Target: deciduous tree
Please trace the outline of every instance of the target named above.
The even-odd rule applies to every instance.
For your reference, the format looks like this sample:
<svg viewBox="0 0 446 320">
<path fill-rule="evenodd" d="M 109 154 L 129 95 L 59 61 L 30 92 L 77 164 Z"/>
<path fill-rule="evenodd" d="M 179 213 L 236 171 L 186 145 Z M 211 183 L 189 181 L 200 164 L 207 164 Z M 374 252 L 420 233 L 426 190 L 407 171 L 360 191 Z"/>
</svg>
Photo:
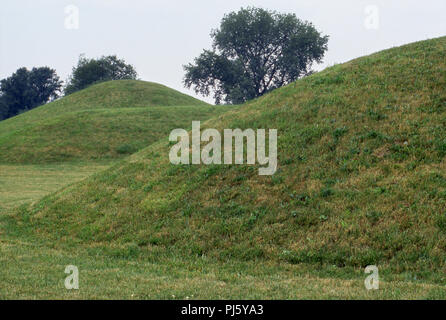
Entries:
<svg viewBox="0 0 446 320">
<path fill-rule="evenodd" d="M 74 67 L 71 75 L 65 88 L 65 94 L 67 95 L 83 89 L 95 83 L 112 80 L 136 79 L 137 73 L 132 65 L 126 64 L 124 60 L 118 59 L 115 55 L 109 56 L 104 56 L 98 59 L 89 59 L 82 55 L 81 54 L 77 66 Z"/>
<path fill-rule="evenodd" d="M 324 36 L 310 23 L 299 20 L 295 14 L 283 14 L 258 8 L 250 7 L 224 16 L 219 29 L 213 30 L 211 34 L 213 41 L 213 50 L 205 50 L 200 56 L 196 58 L 194 63 L 183 66 L 186 72 L 184 83 L 187 88 L 193 87 L 196 92 L 208 97 L 213 91 L 217 105 L 223 101 L 230 103 L 240 103 L 260 96 L 273 89 L 278 88 L 310 73 L 313 63 L 321 61 L 327 49 L 328 36 Z"/>
<path fill-rule="evenodd" d="M 20 68 L 9 77 L 0 81 L 0 113 L 4 119 L 14 116 L 21 112 L 32 109 L 57 98 L 59 95 L 62 83 L 54 70 L 48 67 L 41 67 L 39 68 L 34 68 L 30 71 L 25 68 Z"/>
</svg>

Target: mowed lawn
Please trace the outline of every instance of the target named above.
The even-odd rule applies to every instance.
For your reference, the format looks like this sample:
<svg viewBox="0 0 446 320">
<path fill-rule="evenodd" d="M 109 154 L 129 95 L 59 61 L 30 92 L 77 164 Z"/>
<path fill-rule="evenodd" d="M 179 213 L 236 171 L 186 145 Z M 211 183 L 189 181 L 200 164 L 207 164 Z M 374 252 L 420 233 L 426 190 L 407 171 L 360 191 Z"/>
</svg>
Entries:
<svg viewBox="0 0 446 320">
<path fill-rule="evenodd" d="M 0 211 L 13 208 L 29 202 L 35 201 L 65 186 L 79 181 L 91 175 L 92 174 L 108 167 L 112 162 L 91 162 L 67 163 L 51 164 L 29 165 L 16 165 L 0 164 Z"/>
<path fill-rule="evenodd" d="M 205 256 L 189 255 L 177 250 L 161 247 L 151 244 L 143 248 L 130 244 L 107 244 L 75 245 L 68 243 L 56 243 L 36 238 L 32 235 L 35 230 L 17 226 L 9 217 L 17 206 L 35 200 L 108 167 L 112 163 L 98 162 L 37 165 L 0 165 L 0 196 L 2 207 L 0 211 L 0 299 L 230 299 L 446 299 L 446 291 L 443 285 L 416 281 L 408 281 L 404 277 L 390 274 L 386 269 L 380 271 L 380 290 L 365 290 L 364 281 L 367 275 L 359 268 L 316 267 L 312 265 L 292 265 L 286 262 L 221 260 Z M 67 290 L 63 284 L 67 275 L 64 271 L 69 264 L 79 267 L 79 290 Z"/>
<path fill-rule="evenodd" d="M 25 234 L 14 234 L 18 228 L 10 225 L 7 216 L 14 207 L 40 199 L 46 195 L 108 167 L 112 163 L 100 162 L 86 162 L 40 165 L 0 165 L 0 299 L 353 299 L 446 299 L 444 287 L 437 284 L 410 282 L 389 277 L 387 282 L 385 273 L 380 282 L 380 291 L 367 291 L 364 285 L 365 274 L 360 270 L 346 270 L 334 267 L 330 270 L 306 265 L 294 265 L 261 261 L 242 262 L 238 261 L 223 262 L 204 256 L 189 256 L 152 245 L 143 250 L 127 245 L 113 245 L 67 246 L 38 240 Z M 67 265 L 76 265 L 79 269 L 79 290 L 67 290 L 63 284 L 67 276 L 64 272 Z"/>
<path fill-rule="evenodd" d="M 366 290 L 364 283 L 365 275 L 360 269 L 345 275 L 345 270 L 334 268 L 329 271 L 325 269 L 316 269 L 312 266 L 274 263 L 243 262 L 231 261 L 223 263 L 204 257 L 186 257 L 179 254 L 158 251 L 155 247 L 149 248 L 139 256 L 134 256 L 130 247 L 60 247 L 36 243 L 33 239 L 25 240 L 0 238 L 0 299 L 192 299 L 382 299 L 446 299 L 444 287 L 440 285 L 399 280 L 386 281 L 386 275 L 380 282 L 380 290 Z M 79 271 L 79 290 L 66 290 L 64 283 L 68 275 L 64 272 L 67 265 L 76 265 Z M 6 226 L 0 218 L 0 236 Z"/>
</svg>

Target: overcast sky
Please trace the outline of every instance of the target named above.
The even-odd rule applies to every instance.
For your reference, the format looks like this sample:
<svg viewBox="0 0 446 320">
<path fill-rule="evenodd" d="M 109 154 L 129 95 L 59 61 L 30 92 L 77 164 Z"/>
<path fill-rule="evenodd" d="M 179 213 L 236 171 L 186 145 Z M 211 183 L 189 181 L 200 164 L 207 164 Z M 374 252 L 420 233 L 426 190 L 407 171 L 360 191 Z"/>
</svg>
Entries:
<svg viewBox="0 0 446 320">
<path fill-rule="evenodd" d="M 184 73 L 182 66 L 192 61 L 203 49 L 211 47 L 210 31 L 218 26 L 224 14 L 248 6 L 256 6 L 288 13 L 295 13 L 300 19 L 312 22 L 322 33 L 330 36 L 329 48 L 323 63 L 318 69 L 391 47 L 407 43 L 446 35 L 446 0 L 369 0 L 260 0 L 256 1 L 214 0 L 166 0 L 162 1 L 146 0 L 1 0 L 0 10 L 0 78 L 5 78 L 20 67 L 49 66 L 56 69 L 61 78 L 65 80 L 78 60 L 79 54 L 84 53 L 89 57 L 114 54 L 134 65 L 141 79 L 160 83 L 189 94 L 195 95 L 183 87 L 182 80 Z M 72 5 L 79 9 L 79 25 L 73 22 L 73 11 L 66 7 Z"/>
</svg>

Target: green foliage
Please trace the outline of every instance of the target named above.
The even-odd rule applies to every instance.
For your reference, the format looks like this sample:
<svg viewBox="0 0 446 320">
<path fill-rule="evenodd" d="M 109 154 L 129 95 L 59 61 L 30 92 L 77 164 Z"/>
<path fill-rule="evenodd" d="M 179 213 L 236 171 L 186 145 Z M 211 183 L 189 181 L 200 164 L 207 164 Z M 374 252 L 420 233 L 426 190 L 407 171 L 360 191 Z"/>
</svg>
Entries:
<svg viewBox="0 0 446 320">
<path fill-rule="evenodd" d="M 126 64 L 124 60 L 118 59 L 115 55 L 109 56 L 103 56 L 98 59 L 89 59 L 82 55 L 81 54 L 77 66 L 73 67 L 73 71 L 65 88 L 65 95 L 71 94 L 75 92 L 83 89 L 95 83 L 112 80 L 133 80 L 137 78 L 137 73 L 132 65 Z"/>
<path fill-rule="evenodd" d="M 0 121 L 7 118 L 9 113 L 9 107 L 4 98 L 0 94 Z"/>
<path fill-rule="evenodd" d="M 39 68 L 34 68 L 30 71 L 25 68 L 20 68 L 9 77 L 0 81 L 0 120 L 12 117 L 25 111 L 30 110 L 49 101 L 57 98 L 62 85 L 62 83 L 54 70 L 47 67 L 41 67 Z"/>
<path fill-rule="evenodd" d="M 251 7 L 227 14 L 223 19 L 219 28 L 212 33 L 214 51 L 205 50 L 196 60 L 194 64 L 189 64 L 184 67 L 186 73 L 184 82 L 186 87 L 193 87 L 197 93 L 207 96 L 213 91 L 216 105 L 224 101 L 228 103 L 241 103 L 263 95 L 272 90 L 290 83 L 303 76 L 311 74 L 311 67 L 314 62 L 321 62 L 327 48 L 328 36 L 322 36 L 311 23 L 299 20 L 295 14 L 283 14 L 258 8 Z"/>
</svg>

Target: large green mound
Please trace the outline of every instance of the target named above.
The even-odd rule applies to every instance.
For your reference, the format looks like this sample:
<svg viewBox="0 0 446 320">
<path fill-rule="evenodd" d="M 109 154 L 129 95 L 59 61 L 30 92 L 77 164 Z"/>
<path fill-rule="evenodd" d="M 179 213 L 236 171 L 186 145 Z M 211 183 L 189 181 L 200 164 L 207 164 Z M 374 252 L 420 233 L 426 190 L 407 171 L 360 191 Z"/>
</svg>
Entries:
<svg viewBox="0 0 446 320">
<path fill-rule="evenodd" d="M 257 167 L 245 165 L 219 166 L 191 165 L 174 166 L 168 162 L 169 146 L 167 138 L 145 149 L 106 171 L 48 197 L 31 207 L 23 207 L 10 220 L 20 232 L 27 232 L 55 242 L 74 242 L 93 246 L 127 245 L 134 251 L 150 248 L 159 253 L 176 251 L 191 255 L 214 257 L 223 261 L 238 260 L 281 261 L 293 264 L 305 263 L 318 267 L 356 268 L 372 264 L 380 265 L 380 274 L 388 272 L 404 273 L 412 279 L 440 278 L 446 269 L 446 161 L 446 37 L 388 50 L 327 69 L 206 122 L 201 128 L 278 128 L 278 171 L 273 177 L 259 176 Z"/>
<path fill-rule="evenodd" d="M 166 135 L 171 129 L 188 125 L 194 119 L 206 119 L 223 111 L 196 99 L 161 85 L 144 81 L 125 80 L 100 83 L 56 101 L 24 113 L 13 118 L 0 122 L 0 163 L 34 163 L 57 162 L 72 160 L 115 159 L 136 151 Z"/>
</svg>

